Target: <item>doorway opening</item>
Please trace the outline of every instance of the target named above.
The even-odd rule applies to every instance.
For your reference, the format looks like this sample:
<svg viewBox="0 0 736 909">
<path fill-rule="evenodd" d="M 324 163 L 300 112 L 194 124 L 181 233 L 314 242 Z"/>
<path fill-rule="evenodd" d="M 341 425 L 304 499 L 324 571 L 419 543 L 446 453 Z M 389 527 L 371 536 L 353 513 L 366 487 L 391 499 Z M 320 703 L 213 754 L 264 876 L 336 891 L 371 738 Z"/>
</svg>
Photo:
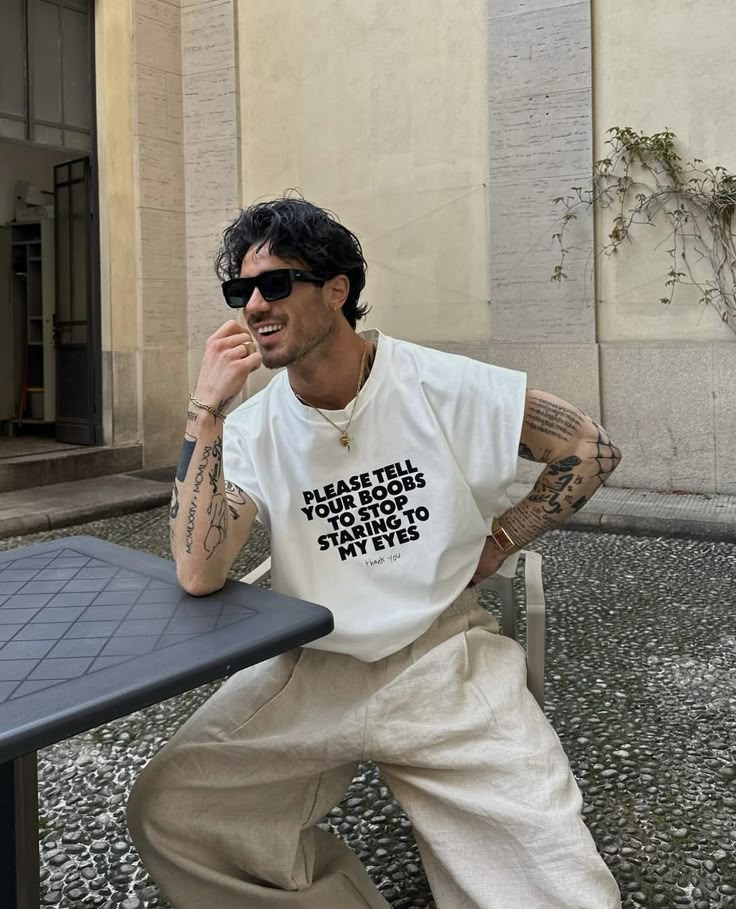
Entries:
<svg viewBox="0 0 736 909">
<path fill-rule="evenodd" d="M 5 330 L 0 335 L 0 460 L 79 446 L 102 444 L 99 308 L 99 243 L 97 233 L 97 198 L 95 174 L 93 0 L 8 0 L 3 6 L 0 34 L 0 306 Z"/>
</svg>

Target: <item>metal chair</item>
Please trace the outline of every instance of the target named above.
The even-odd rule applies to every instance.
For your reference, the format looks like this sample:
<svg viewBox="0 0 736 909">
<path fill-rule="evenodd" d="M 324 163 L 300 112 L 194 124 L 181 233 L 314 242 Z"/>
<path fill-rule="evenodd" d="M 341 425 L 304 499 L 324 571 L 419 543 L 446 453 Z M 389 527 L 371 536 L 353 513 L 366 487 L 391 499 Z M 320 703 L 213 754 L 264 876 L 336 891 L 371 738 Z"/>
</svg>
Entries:
<svg viewBox="0 0 736 909">
<path fill-rule="evenodd" d="M 542 578 L 542 557 L 539 553 L 523 550 L 517 554 L 524 563 L 526 626 L 527 686 L 541 707 L 544 708 L 545 638 L 545 599 Z M 501 633 L 517 641 L 517 611 L 519 606 L 514 588 L 514 578 L 497 574 L 483 580 L 477 587 L 493 590 L 499 594 L 502 610 Z"/>
<path fill-rule="evenodd" d="M 544 703 L 545 629 L 545 602 L 542 578 L 542 557 L 539 553 L 523 550 L 518 555 L 524 562 L 526 623 L 527 682 L 529 689 L 539 704 L 543 709 Z M 501 631 L 504 635 L 517 640 L 517 611 L 519 607 L 514 589 L 514 578 L 495 575 L 481 582 L 477 587 L 494 590 L 500 596 L 502 611 Z M 240 579 L 242 583 L 255 584 L 271 571 L 271 557 Z"/>
</svg>

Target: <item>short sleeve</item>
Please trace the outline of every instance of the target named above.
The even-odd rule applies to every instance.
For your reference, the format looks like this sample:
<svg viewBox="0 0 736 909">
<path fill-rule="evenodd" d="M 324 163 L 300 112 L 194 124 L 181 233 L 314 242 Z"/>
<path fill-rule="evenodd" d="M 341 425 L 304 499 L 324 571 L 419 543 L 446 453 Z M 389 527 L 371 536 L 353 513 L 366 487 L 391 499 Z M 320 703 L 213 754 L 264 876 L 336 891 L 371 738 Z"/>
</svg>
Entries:
<svg viewBox="0 0 736 909">
<path fill-rule="evenodd" d="M 434 409 L 451 450 L 484 519 L 489 520 L 509 507 L 506 492 L 516 476 L 519 444 L 524 414 L 526 390 L 526 373 L 491 365 L 468 358 L 445 355 L 450 358 L 443 372 L 443 388 L 435 387 L 430 393 L 434 401 Z"/>
<path fill-rule="evenodd" d="M 225 480 L 234 483 L 254 501 L 258 511 L 258 518 L 261 523 L 267 524 L 267 510 L 257 474 L 253 456 L 249 450 L 247 443 L 248 435 L 244 426 L 242 417 L 236 410 L 226 421 L 223 432 L 223 467 Z"/>
</svg>

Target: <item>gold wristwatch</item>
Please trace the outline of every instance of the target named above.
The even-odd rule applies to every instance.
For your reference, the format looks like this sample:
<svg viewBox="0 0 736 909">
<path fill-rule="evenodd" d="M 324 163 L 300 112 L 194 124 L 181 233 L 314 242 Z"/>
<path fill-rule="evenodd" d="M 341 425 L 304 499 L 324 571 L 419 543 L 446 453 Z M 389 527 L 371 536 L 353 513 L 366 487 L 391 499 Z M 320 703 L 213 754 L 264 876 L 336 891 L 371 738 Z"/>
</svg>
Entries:
<svg viewBox="0 0 736 909">
<path fill-rule="evenodd" d="M 514 552 L 518 551 L 522 548 L 515 542 L 508 532 L 500 523 L 497 519 L 493 519 L 491 529 L 490 537 L 494 542 L 497 548 L 505 554 L 509 555 Z"/>
</svg>

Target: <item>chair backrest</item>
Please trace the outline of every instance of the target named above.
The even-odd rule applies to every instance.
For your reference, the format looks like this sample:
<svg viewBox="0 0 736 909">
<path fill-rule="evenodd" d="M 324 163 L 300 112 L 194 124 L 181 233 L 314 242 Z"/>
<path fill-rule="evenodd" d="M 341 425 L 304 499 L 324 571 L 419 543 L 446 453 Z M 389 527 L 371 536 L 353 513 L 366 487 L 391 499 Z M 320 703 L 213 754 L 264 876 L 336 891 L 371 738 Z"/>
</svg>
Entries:
<svg viewBox="0 0 736 909">
<path fill-rule="evenodd" d="M 542 577 L 542 557 L 539 553 L 523 550 L 518 554 L 524 562 L 524 571 L 526 622 L 527 681 L 530 690 L 542 708 L 544 704 L 545 638 L 545 600 Z M 517 639 L 517 622 L 518 608 L 514 588 L 514 579 L 495 574 L 480 583 L 478 587 L 495 590 L 501 598 L 502 616 L 501 628 L 504 635 Z"/>
</svg>

